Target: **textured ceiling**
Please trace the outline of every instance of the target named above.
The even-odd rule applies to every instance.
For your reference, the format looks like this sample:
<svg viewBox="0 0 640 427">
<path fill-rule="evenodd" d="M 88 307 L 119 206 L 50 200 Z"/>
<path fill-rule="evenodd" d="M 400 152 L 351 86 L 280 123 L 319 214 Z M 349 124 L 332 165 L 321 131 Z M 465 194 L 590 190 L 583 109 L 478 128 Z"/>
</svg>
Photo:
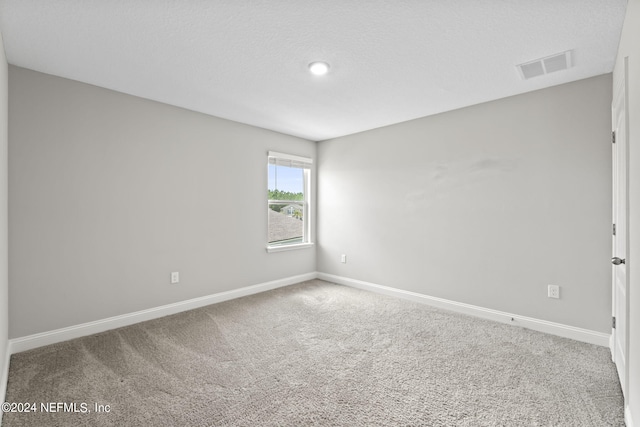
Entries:
<svg viewBox="0 0 640 427">
<path fill-rule="evenodd" d="M 71 79 L 312 140 L 324 140 L 584 78 L 612 71 L 626 7 L 626 0 L 383 0 L 16 0 L 0 0 L 0 24 L 8 60 L 11 64 Z M 523 81 L 515 65 L 573 49 L 573 68 Z M 323 77 L 312 76 L 306 66 L 317 59 L 331 63 L 330 73 Z"/>
</svg>

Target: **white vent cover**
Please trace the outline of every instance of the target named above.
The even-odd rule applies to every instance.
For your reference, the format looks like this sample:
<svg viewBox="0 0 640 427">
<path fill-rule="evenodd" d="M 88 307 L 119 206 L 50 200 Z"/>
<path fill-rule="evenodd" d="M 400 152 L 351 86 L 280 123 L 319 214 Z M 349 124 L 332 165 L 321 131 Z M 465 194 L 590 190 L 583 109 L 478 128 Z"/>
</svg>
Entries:
<svg viewBox="0 0 640 427">
<path fill-rule="evenodd" d="M 517 65 L 517 67 L 520 72 L 521 77 L 526 80 L 542 75 L 570 68 L 572 65 L 572 51 L 570 50 L 561 53 Z"/>
</svg>

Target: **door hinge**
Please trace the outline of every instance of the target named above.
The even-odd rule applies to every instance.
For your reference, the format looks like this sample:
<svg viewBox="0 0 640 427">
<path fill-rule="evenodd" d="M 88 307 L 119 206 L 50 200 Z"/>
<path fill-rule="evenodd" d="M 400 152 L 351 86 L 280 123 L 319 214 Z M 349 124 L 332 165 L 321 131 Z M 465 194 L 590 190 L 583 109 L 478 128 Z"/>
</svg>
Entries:
<svg viewBox="0 0 640 427">
<path fill-rule="evenodd" d="M 615 144 L 616 142 L 616 132 L 614 131 L 612 131 L 612 143 Z"/>
<path fill-rule="evenodd" d="M 616 224 L 613 224 L 613 234 L 615 237 L 616 233 Z"/>
<path fill-rule="evenodd" d="M 616 316 L 612 317 L 612 328 L 615 329 L 616 327 L 616 317 L 614 317 Z"/>
</svg>

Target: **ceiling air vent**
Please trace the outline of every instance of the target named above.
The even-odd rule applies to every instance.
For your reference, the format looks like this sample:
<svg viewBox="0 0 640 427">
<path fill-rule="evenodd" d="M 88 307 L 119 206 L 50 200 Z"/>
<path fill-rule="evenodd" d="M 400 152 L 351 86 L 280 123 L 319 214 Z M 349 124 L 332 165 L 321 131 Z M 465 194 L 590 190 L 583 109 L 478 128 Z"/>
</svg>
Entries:
<svg viewBox="0 0 640 427">
<path fill-rule="evenodd" d="M 523 79 L 527 80 L 542 75 L 552 73 L 558 71 L 567 69 L 572 66 L 571 50 L 564 52 L 518 65 L 517 66 Z"/>
</svg>

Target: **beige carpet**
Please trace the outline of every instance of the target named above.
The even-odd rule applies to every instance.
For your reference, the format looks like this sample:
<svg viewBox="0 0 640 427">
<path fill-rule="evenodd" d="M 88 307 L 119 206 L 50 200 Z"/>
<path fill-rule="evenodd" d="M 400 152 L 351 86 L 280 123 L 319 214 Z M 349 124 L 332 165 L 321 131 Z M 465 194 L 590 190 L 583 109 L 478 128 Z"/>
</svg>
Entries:
<svg viewBox="0 0 640 427">
<path fill-rule="evenodd" d="M 11 360 L 7 397 L 8 402 L 75 402 L 81 412 L 85 403 L 90 413 L 32 413 L 6 413 L 3 426 L 385 426 L 623 426 L 623 401 L 608 349 L 436 309 L 427 306 L 319 281 L 312 281 L 14 355 Z M 94 403 L 110 406 L 110 412 L 94 413 Z"/>
</svg>

